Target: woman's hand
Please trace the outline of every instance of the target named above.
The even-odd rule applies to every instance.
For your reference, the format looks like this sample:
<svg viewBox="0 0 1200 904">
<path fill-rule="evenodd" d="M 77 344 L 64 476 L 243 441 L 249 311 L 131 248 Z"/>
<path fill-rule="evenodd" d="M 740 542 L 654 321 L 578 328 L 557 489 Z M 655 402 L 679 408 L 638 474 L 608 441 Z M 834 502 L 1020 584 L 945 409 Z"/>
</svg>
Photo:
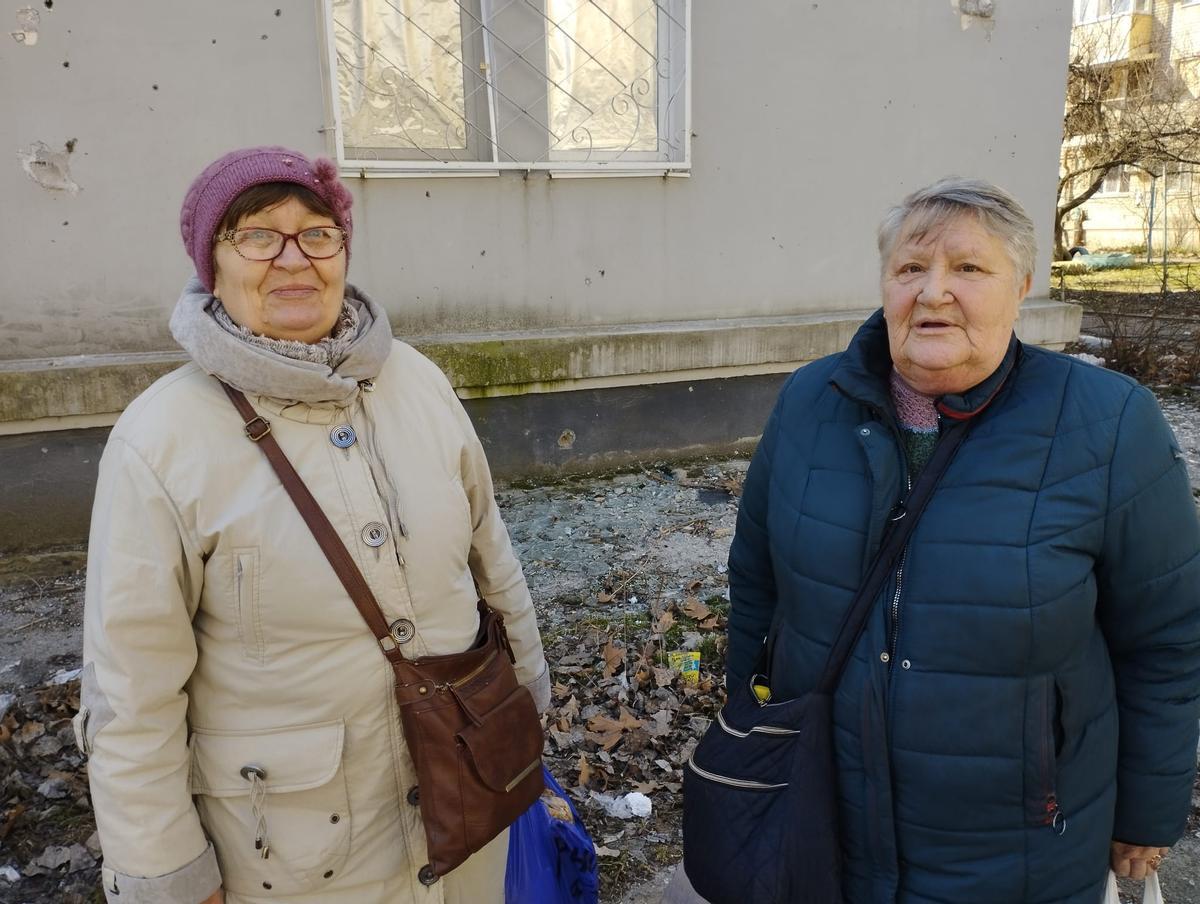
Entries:
<svg viewBox="0 0 1200 904">
<path fill-rule="evenodd" d="M 225 901 L 222 888 L 219 888 L 211 895 L 199 904 L 224 904 Z"/>
<path fill-rule="evenodd" d="M 1165 847 L 1144 847 L 1113 841 L 1111 845 L 1110 858 L 1111 867 L 1119 878 L 1145 879 L 1149 872 L 1156 871 L 1161 862 L 1167 855 L 1170 849 Z"/>
</svg>

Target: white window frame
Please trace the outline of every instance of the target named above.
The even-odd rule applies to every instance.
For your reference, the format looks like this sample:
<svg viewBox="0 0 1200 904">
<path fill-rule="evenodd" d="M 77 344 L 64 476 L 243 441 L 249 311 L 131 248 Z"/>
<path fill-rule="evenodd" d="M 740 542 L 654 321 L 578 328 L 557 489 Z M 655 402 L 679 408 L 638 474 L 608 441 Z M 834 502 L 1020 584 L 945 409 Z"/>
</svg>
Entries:
<svg viewBox="0 0 1200 904">
<path fill-rule="evenodd" d="M 486 122 L 480 124 L 480 132 L 486 131 L 485 146 L 491 146 L 491 159 L 434 161 L 423 155 L 409 159 L 367 159 L 347 157 L 338 92 L 337 59 L 332 0 L 322 0 L 325 51 L 323 69 L 326 85 L 326 104 L 334 126 L 324 129 L 332 139 L 332 151 L 342 174 L 369 177 L 492 176 L 504 171 L 545 171 L 555 178 L 630 176 L 688 176 L 691 167 L 692 31 L 692 0 L 653 0 L 659 8 L 658 53 L 670 61 L 670 72 L 657 72 L 656 97 L 659 135 L 681 135 L 679 159 L 663 160 L 655 151 L 625 151 L 616 156 L 613 152 L 571 150 L 549 151 L 545 160 L 513 161 L 498 159 L 496 142 L 496 86 L 489 81 L 481 90 L 486 102 L 477 105 L 473 115 L 480 116 L 479 108 L 486 106 Z M 495 58 L 492 35 L 485 31 L 482 37 L 484 62 L 490 72 Z M 480 15 L 487 21 L 489 9 L 498 0 L 478 0 Z M 666 103 L 673 93 L 682 93 L 682 103 Z M 677 27 L 667 27 L 672 17 L 683 24 L 683 36 Z M 468 117 L 473 114 L 468 103 Z"/>
</svg>

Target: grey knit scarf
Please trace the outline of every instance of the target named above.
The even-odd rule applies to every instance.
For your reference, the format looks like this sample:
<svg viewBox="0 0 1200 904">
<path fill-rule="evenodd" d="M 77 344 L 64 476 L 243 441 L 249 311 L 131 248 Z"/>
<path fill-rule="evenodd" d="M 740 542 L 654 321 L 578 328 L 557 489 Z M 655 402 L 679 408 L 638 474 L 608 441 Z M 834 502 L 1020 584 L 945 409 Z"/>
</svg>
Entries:
<svg viewBox="0 0 1200 904">
<path fill-rule="evenodd" d="M 258 336 L 234 323 L 216 298 L 195 278 L 188 281 L 169 321 L 172 335 L 198 366 L 244 392 L 292 402 L 347 404 L 356 397 L 359 382 L 376 378 L 393 346 L 391 329 L 385 311 L 362 291 L 348 284 L 341 317 L 333 335 L 305 349 L 303 343 L 279 341 Z"/>
<path fill-rule="evenodd" d="M 212 313 L 217 322 L 228 332 L 250 344 L 292 359 L 325 365 L 335 369 L 358 334 L 359 318 L 357 309 L 347 301 L 343 300 L 342 310 L 330 336 L 311 343 L 294 340 L 277 339 L 258 334 L 235 322 L 230 316 L 219 299 L 215 299 L 212 308 Z"/>
</svg>

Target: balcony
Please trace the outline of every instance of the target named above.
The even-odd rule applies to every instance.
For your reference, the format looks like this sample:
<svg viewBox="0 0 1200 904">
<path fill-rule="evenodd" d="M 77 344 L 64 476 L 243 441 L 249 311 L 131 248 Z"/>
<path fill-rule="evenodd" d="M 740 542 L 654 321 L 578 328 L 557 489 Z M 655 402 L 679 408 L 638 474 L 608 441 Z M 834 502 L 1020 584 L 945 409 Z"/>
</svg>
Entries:
<svg viewBox="0 0 1200 904">
<path fill-rule="evenodd" d="M 1144 59 L 1152 55 L 1153 15 L 1147 12 L 1129 12 L 1110 16 L 1091 22 L 1076 25 L 1072 32 L 1071 50 L 1073 59 L 1093 65 L 1103 65 L 1129 60 Z"/>
</svg>

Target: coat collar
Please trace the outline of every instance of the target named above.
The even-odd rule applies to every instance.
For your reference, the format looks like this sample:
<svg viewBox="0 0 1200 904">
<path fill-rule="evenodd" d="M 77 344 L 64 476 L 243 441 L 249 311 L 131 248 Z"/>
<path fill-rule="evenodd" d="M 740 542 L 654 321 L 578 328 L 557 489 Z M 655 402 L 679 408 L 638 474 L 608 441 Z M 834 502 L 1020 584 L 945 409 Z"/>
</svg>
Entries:
<svg viewBox="0 0 1200 904">
<path fill-rule="evenodd" d="M 889 348 L 886 323 L 880 308 L 858 330 L 834 370 L 829 382 L 842 393 L 879 411 L 891 411 L 889 379 L 893 367 Z M 1014 333 L 1010 338 L 1008 349 L 999 367 L 987 378 L 961 394 L 946 394 L 936 400 L 937 409 L 943 416 L 956 420 L 967 420 L 984 411 L 1003 387 L 1022 357 L 1022 345 Z"/>
</svg>

